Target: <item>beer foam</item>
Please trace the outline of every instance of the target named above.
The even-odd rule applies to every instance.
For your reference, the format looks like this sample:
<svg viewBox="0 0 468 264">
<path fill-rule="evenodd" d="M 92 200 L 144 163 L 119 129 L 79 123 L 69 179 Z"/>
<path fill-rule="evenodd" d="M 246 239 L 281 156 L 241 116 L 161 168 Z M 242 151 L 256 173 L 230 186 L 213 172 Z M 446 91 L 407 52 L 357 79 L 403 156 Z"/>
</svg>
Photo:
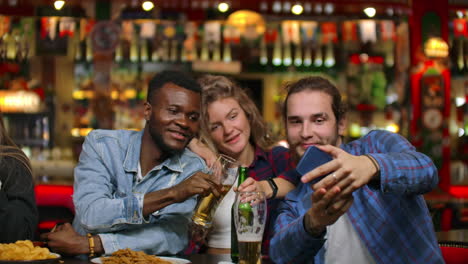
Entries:
<svg viewBox="0 0 468 264">
<path fill-rule="evenodd" d="M 238 241 L 241 242 L 258 242 L 262 240 L 262 235 L 250 234 L 244 234 L 240 235 L 238 232 Z"/>
</svg>

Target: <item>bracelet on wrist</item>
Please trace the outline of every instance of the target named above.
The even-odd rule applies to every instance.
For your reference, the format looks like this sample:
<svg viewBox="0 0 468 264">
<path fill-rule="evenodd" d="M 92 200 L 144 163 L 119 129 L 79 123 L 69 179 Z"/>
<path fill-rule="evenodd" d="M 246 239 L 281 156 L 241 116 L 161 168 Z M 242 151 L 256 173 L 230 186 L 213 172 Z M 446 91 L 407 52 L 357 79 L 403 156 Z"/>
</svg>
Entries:
<svg viewBox="0 0 468 264">
<path fill-rule="evenodd" d="M 274 178 L 268 178 L 267 181 L 272 189 L 272 196 L 268 199 L 274 199 L 276 197 L 278 190 L 278 188 L 276 184 L 273 179 Z"/>
<path fill-rule="evenodd" d="M 87 236 L 89 244 L 89 257 L 94 257 L 95 255 L 94 247 L 95 249 L 94 237 L 89 233 L 87 233 Z"/>
<path fill-rule="evenodd" d="M 371 161 L 374 166 L 376 170 L 376 174 L 379 174 L 380 172 L 380 168 L 377 162 L 371 155 L 367 154 L 363 155 L 365 156 Z"/>
</svg>

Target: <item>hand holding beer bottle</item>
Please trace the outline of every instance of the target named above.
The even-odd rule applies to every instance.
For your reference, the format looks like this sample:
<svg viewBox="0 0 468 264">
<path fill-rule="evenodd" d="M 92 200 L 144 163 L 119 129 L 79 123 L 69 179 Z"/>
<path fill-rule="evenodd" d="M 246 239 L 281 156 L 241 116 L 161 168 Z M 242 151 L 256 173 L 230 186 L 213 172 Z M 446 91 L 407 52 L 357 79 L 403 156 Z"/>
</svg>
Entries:
<svg viewBox="0 0 468 264">
<path fill-rule="evenodd" d="M 267 204 L 264 192 L 238 192 L 236 195 L 236 199 L 234 205 L 234 219 L 238 241 L 239 257 L 239 264 L 261 264 L 261 244 L 267 218 Z"/>
<path fill-rule="evenodd" d="M 234 220 L 234 212 L 237 208 L 233 202 L 233 204 L 231 210 L 231 259 L 233 263 L 238 263 L 238 258 L 239 254 L 238 249 L 238 242 L 236 230 Z M 241 185 L 248 177 L 248 167 L 243 167 L 239 167 L 238 183 L 237 187 Z M 235 191 L 236 187 L 234 187 Z"/>
</svg>

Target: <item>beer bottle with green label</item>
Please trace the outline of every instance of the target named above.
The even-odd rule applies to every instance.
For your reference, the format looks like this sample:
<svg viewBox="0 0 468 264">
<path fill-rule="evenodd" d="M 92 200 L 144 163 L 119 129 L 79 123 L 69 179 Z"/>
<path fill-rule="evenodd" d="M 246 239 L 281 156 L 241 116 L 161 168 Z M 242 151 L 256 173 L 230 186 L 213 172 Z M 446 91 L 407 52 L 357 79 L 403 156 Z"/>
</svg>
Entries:
<svg viewBox="0 0 468 264">
<path fill-rule="evenodd" d="M 231 259 L 233 263 L 238 263 L 239 257 L 238 246 L 238 242 L 236 230 L 234 220 L 234 212 L 235 208 L 233 203 L 231 214 Z M 238 172 L 238 186 L 246 180 L 248 176 L 248 167 L 241 167 L 240 165 Z"/>
</svg>

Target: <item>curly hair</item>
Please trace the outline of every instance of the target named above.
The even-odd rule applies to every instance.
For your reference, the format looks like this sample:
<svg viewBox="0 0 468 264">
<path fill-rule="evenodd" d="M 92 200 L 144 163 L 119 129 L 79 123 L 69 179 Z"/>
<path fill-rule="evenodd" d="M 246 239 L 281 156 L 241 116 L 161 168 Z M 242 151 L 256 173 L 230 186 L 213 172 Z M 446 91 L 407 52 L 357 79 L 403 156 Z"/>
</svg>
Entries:
<svg viewBox="0 0 468 264">
<path fill-rule="evenodd" d="M 240 88 L 235 82 L 226 77 L 217 75 L 206 75 L 201 77 L 198 81 L 202 88 L 202 105 L 201 110 L 202 114 L 201 125 L 201 139 L 214 150 L 215 150 L 209 136 L 209 119 L 208 106 L 214 102 L 226 98 L 232 98 L 236 100 L 246 115 L 251 129 L 250 142 L 255 146 L 257 145 L 263 149 L 270 149 L 274 142 L 268 130 L 267 126 L 254 102 L 253 102 L 244 89 Z"/>
</svg>

